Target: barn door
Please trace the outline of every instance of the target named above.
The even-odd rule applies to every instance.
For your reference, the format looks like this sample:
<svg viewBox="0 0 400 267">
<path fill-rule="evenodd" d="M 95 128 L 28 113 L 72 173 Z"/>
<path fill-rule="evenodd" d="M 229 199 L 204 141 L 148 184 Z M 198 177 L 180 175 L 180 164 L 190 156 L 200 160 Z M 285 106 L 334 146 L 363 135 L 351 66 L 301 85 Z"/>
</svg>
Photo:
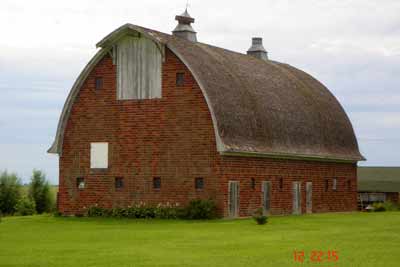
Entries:
<svg viewBox="0 0 400 267">
<path fill-rule="evenodd" d="M 312 213 L 312 182 L 307 182 L 306 185 L 306 212 L 308 213 Z"/>
<path fill-rule="evenodd" d="M 293 182 L 293 214 L 301 214 L 301 182 Z"/>
<path fill-rule="evenodd" d="M 270 201 L 271 185 L 270 181 L 263 181 L 262 184 L 262 194 L 263 208 L 264 214 L 269 214 L 270 212 Z"/>
<path fill-rule="evenodd" d="M 229 181 L 228 185 L 229 193 L 228 205 L 229 211 L 229 217 L 238 217 L 239 213 L 239 182 L 237 181 Z"/>
</svg>

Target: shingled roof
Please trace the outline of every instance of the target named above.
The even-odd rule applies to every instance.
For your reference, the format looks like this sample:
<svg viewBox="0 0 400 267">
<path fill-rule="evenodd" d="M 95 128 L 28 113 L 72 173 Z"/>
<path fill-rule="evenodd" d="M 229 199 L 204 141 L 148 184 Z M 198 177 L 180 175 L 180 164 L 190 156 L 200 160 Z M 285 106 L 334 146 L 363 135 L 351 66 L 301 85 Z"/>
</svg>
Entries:
<svg viewBox="0 0 400 267">
<path fill-rule="evenodd" d="M 49 149 L 50 153 L 61 153 L 63 133 L 73 101 L 81 85 L 93 67 L 111 48 L 116 41 L 131 32 L 138 32 L 154 41 L 162 47 L 166 47 L 176 54 L 193 74 L 203 93 L 211 113 L 215 131 L 218 151 L 224 155 L 257 156 L 357 162 L 364 159 L 359 151 L 357 141 L 350 121 L 340 104 L 324 85 L 306 73 L 289 65 L 269 60 L 265 61 L 246 55 L 198 42 L 193 42 L 171 35 L 130 24 L 125 24 L 107 36 L 96 45 L 102 48 L 86 67 L 78 78 L 73 87 L 62 112 L 54 145 Z"/>
<path fill-rule="evenodd" d="M 365 192 L 400 192 L 400 167 L 358 167 L 357 173 L 358 181 L 358 191 Z"/>
</svg>

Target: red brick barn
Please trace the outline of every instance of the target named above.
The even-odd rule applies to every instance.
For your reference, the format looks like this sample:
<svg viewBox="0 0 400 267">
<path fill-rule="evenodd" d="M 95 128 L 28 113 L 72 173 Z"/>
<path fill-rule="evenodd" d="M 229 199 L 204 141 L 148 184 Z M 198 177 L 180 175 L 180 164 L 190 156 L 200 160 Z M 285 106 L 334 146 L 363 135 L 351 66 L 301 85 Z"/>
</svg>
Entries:
<svg viewBox="0 0 400 267">
<path fill-rule="evenodd" d="M 54 143 L 48 152 L 59 154 L 59 189 L 58 208 L 62 214 L 79 214 L 87 207 L 97 204 L 104 207 L 120 207 L 139 202 L 153 204 L 170 202 L 184 205 L 191 199 L 212 199 L 216 201 L 220 214 L 226 217 L 249 216 L 259 207 L 272 214 L 283 214 L 357 210 L 357 161 L 362 160 L 352 126 L 342 107 L 326 87 L 306 73 L 289 65 L 269 60 L 260 38 L 253 38 L 252 47 L 244 54 L 198 42 L 191 24 L 195 20 L 186 12 L 175 18 L 180 22 L 171 35 L 129 24 L 116 29 L 97 44 L 100 49 L 83 70 L 73 86 L 62 111 Z"/>
</svg>

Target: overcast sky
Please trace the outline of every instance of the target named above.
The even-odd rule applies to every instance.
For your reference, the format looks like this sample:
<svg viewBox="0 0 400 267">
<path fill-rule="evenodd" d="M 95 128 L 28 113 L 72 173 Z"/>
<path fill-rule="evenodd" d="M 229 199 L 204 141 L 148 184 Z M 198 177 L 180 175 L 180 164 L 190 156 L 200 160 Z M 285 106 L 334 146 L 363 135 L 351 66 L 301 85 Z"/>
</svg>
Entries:
<svg viewBox="0 0 400 267">
<path fill-rule="evenodd" d="M 365 1 L 297 0 L 226 1 L 190 0 L 189 13 L 197 20 L 193 26 L 200 41 L 243 53 L 249 48 L 252 36 L 261 36 L 271 59 L 291 64 L 311 74 L 327 86 L 339 100 L 349 115 L 358 138 L 361 153 L 369 160 L 360 165 L 400 166 L 400 0 Z M 85 65 L 96 52 L 95 44 L 112 30 L 128 22 L 169 33 L 175 26 L 174 16 L 183 12 L 187 0 L 85 1 L 28 1 L 2 0 L 0 12 L 0 145 L 0 170 L 16 171 L 24 182 L 28 182 L 33 168 L 43 169 L 52 183 L 58 183 L 58 156 L 45 153 L 54 138 L 59 117 L 66 97 L 74 81 Z"/>
</svg>

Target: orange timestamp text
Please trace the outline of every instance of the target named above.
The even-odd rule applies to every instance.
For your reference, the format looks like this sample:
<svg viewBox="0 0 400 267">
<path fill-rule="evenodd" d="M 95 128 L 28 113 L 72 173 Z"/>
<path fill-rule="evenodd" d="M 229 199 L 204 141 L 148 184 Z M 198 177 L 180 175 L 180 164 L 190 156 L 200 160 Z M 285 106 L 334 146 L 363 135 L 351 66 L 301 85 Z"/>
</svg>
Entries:
<svg viewBox="0 0 400 267">
<path fill-rule="evenodd" d="M 309 253 L 307 254 L 304 250 L 298 251 L 300 250 L 295 250 L 293 253 L 293 258 L 296 263 L 306 263 L 304 262 L 313 263 L 337 263 L 339 260 L 339 252 L 335 250 L 329 250 L 325 251 L 317 250 L 313 250 Z"/>
</svg>

